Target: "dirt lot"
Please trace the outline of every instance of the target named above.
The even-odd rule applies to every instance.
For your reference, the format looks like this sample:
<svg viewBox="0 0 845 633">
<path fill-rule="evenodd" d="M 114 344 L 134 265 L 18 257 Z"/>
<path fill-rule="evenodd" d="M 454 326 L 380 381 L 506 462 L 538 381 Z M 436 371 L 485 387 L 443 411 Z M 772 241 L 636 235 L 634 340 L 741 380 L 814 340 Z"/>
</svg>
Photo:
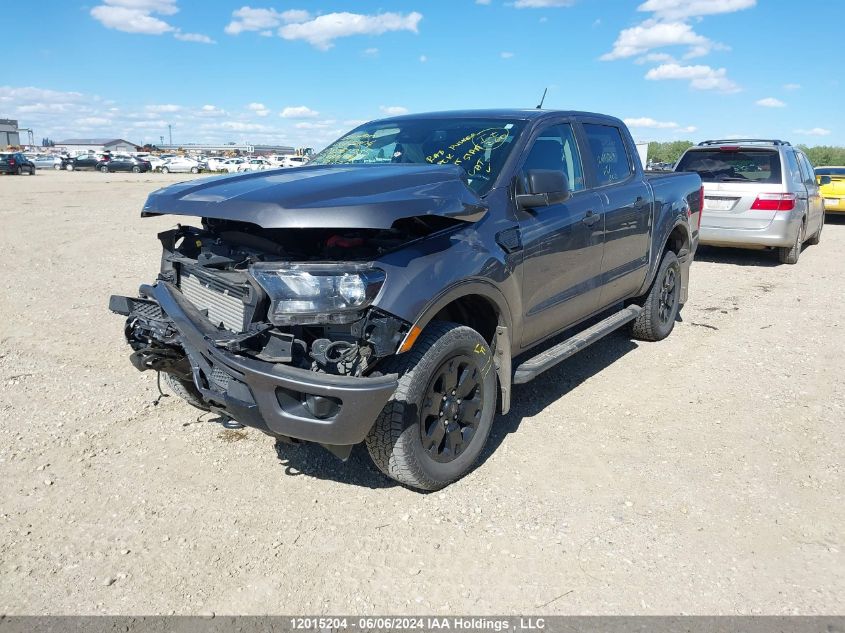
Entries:
<svg viewBox="0 0 845 633">
<path fill-rule="evenodd" d="M 843 555 L 845 420 L 845 221 L 828 221 L 820 247 L 807 247 L 798 266 L 777 265 L 770 255 L 734 251 L 704 250 L 693 268 L 690 300 L 672 337 L 659 344 L 637 344 L 620 335 L 605 340 L 514 393 L 513 410 L 497 419 L 484 462 L 465 480 L 428 496 L 395 485 L 378 474 L 362 449 L 344 464 L 315 447 L 275 448 L 273 440 L 257 431 L 223 429 L 173 396 L 156 405 L 155 375 L 131 368 L 119 318 L 106 310 L 110 293 L 131 293 L 156 275 L 159 252 L 155 234 L 174 224 L 173 219 L 140 219 L 139 212 L 147 192 L 185 176 L 41 172 L 36 177 L 0 177 L 0 246 L 4 270 L 0 294 L 0 408 L 4 438 L 0 455 L 0 613 L 567 613 L 720 614 L 841 613 L 845 580 Z"/>
</svg>

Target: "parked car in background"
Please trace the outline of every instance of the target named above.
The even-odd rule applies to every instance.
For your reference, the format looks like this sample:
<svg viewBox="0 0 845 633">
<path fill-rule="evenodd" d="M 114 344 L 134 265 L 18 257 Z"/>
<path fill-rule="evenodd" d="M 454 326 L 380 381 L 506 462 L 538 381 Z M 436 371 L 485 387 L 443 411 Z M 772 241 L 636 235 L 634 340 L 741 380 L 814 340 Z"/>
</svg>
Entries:
<svg viewBox="0 0 845 633">
<path fill-rule="evenodd" d="M 246 159 L 241 157 L 237 157 L 233 158 L 227 159 L 219 163 L 219 170 L 225 171 L 229 173 L 233 173 L 237 172 L 240 165 L 246 162 Z"/>
<path fill-rule="evenodd" d="M 818 244 L 824 223 L 824 207 L 813 167 L 803 152 L 785 141 L 760 139 L 707 140 L 687 150 L 678 162 L 675 172 L 697 172 L 703 181 L 705 200 L 700 236 L 701 244 L 750 248 L 775 248 L 781 263 L 797 264 L 804 242 Z"/>
<path fill-rule="evenodd" d="M 80 155 L 68 160 L 65 164 L 65 168 L 69 171 L 84 170 L 92 169 L 93 170 L 97 169 L 101 160 L 109 160 L 112 158 L 107 154 L 102 155 L 92 154 L 85 155 Z"/>
<path fill-rule="evenodd" d="M 817 180 L 820 184 L 820 192 L 823 198 L 824 206 L 826 212 L 835 213 L 845 213 L 845 166 L 824 166 L 815 168 L 815 175 Z"/>
<path fill-rule="evenodd" d="M 237 171 L 241 172 L 254 171 L 260 171 L 278 168 L 268 160 L 263 158 L 253 158 L 244 162 L 239 165 Z"/>
<path fill-rule="evenodd" d="M 206 159 L 207 168 L 211 171 L 221 171 L 223 163 L 227 160 L 227 157 L 214 156 Z"/>
<path fill-rule="evenodd" d="M 304 156 L 284 156 L 280 166 L 287 168 L 296 167 L 300 167 L 308 163 L 309 158 Z"/>
<path fill-rule="evenodd" d="M 49 169 L 58 170 L 62 169 L 62 161 L 60 157 L 52 155 L 36 155 L 30 159 L 35 165 L 37 169 Z"/>
<path fill-rule="evenodd" d="M 286 175 L 257 173 L 178 184 L 151 193 L 143 208 L 143 217 L 167 215 L 178 228 L 157 234 L 162 244 L 161 270 L 152 285 L 141 285 L 139 297 L 111 296 L 109 309 L 128 318 L 123 327 L 136 369 L 162 371 L 174 391 L 192 405 L 258 428 L 282 441 L 301 440 L 319 443 L 343 460 L 363 441 L 378 469 L 403 484 L 425 490 L 439 489 L 469 472 L 482 453 L 497 412 L 508 413 L 513 384 L 525 383 L 611 332 L 629 324 L 634 338 L 655 342 L 669 336 L 687 296 L 689 271 L 696 249 L 702 197 L 701 179 L 694 173 L 645 175 L 631 134 L 620 119 L 591 113 L 545 111 L 532 109 L 408 115 L 364 124 L 329 146 L 306 166 Z M 545 343 L 565 331 L 568 338 Z"/>
<path fill-rule="evenodd" d="M 19 152 L 4 152 L 0 154 L 0 173 L 20 175 L 26 173 L 30 175 L 34 175 L 36 170 L 36 165 L 23 154 Z"/>
<path fill-rule="evenodd" d="M 151 162 L 131 156 L 119 155 L 111 157 L 109 160 L 103 160 L 99 161 L 96 168 L 103 173 L 116 172 L 129 172 L 138 173 L 151 171 Z"/>
<path fill-rule="evenodd" d="M 176 157 L 169 158 L 161 165 L 160 170 L 163 173 L 198 173 L 202 168 L 198 161 L 189 158 L 176 156 Z"/>
</svg>

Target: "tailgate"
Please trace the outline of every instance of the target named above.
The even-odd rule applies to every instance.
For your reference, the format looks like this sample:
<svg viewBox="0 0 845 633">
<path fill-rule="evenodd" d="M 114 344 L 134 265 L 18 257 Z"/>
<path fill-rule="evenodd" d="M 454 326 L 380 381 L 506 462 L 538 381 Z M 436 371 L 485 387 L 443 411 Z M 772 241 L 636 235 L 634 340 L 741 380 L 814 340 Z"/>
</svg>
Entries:
<svg viewBox="0 0 845 633">
<path fill-rule="evenodd" d="M 701 226 L 710 228 L 745 229 L 765 229 L 770 225 L 777 212 L 773 210 L 757 210 L 751 208 L 760 193 L 778 193 L 782 188 L 777 186 L 746 183 L 712 183 L 704 182 L 705 199 L 704 214 Z"/>
</svg>

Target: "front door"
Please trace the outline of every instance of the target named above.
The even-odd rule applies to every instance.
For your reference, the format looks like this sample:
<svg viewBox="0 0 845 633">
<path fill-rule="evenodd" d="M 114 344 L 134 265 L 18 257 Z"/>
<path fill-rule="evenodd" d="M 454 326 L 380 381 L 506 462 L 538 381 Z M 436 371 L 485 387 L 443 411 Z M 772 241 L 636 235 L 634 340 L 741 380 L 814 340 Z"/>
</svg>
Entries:
<svg viewBox="0 0 845 633">
<path fill-rule="evenodd" d="M 603 234 L 602 204 L 597 194 L 586 189 L 580 153 L 572 127 L 568 122 L 547 127 L 539 131 L 525 157 L 520 173 L 520 179 L 531 169 L 562 170 L 566 176 L 573 195 L 564 203 L 518 211 L 524 254 L 522 289 L 523 294 L 524 320 L 522 346 L 526 347 L 588 316 L 597 310 L 599 300 Z"/>
</svg>

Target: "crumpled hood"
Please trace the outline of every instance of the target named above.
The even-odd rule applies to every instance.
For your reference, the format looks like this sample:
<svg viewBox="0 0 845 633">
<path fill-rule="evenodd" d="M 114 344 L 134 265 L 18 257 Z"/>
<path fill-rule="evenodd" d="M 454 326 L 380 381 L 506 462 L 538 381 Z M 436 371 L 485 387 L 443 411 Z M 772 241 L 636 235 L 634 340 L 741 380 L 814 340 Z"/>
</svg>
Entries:
<svg viewBox="0 0 845 633">
<path fill-rule="evenodd" d="M 253 223 L 264 228 L 390 228 L 396 220 L 417 216 L 434 215 L 474 222 L 482 218 L 488 208 L 467 185 L 464 169 L 453 165 L 387 165 L 314 166 L 266 171 L 188 181 L 164 188 L 150 194 L 143 208 L 142 217 L 169 214 L 225 219 Z"/>
</svg>

